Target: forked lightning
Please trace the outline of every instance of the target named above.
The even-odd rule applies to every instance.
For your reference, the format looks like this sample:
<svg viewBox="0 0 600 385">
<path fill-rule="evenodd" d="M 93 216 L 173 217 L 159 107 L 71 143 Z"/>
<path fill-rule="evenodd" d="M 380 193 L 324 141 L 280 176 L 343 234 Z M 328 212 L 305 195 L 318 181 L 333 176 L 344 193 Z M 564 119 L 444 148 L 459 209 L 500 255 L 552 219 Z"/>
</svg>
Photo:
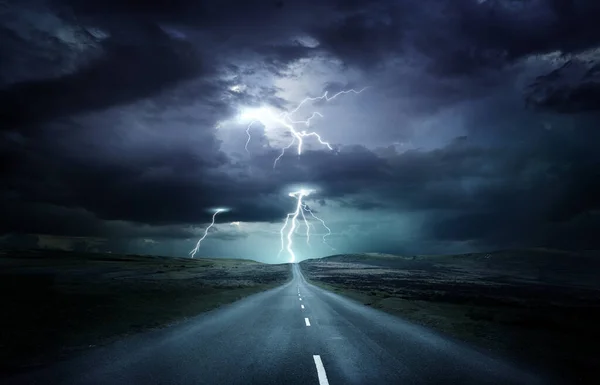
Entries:
<svg viewBox="0 0 600 385">
<path fill-rule="evenodd" d="M 326 241 L 326 237 L 331 234 L 331 230 L 322 219 L 318 218 L 307 205 L 303 202 L 303 198 L 308 196 L 315 191 L 314 190 L 307 189 L 303 189 L 287 194 L 292 197 L 297 199 L 295 211 L 287 214 L 283 225 L 280 230 L 281 246 L 278 256 L 282 253 L 284 249 L 290 254 L 290 262 L 296 262 L 296 257 L 293 250 L 293 235 L 297 227 L 298 216 L 302 215 L 303 222 L 306 227 L 307 244 L 310 240 L 310 224 L 305 214 L 306 211 L 315 219 L 321 222 L 321 223 L 328 232 L 323 235 L 323 244 L 324 243 L 331 247 Z M 287 235 L 285 233 L 287 227 Z"/>
<path fill-rule="evenodd" d="M 329 97 L 327 90 L 323 95 L 316 97 L 308 97 L 301 101 L 295 108 L 290 111 L 279 114 L 274 114 L 267 110 L 268 118 L 288 129 L 293 138 L 288 145 L 283 148 L 281 154 L 274 160 L 273 167 L 275 168 L 277 163 L 289 148 L 296 144 L 297 154 L 301 155 L 303 150 L 304 138 L 309 137 L 315 137 L 319 143 L 332 150 L 331 144 L 323 140 L 319 134 L 313 131 L 309 132 L 305 130 L 297 130 L 294 126 L 298 124 L 302 124 L 309 128 L 312 120 L 316 117 L 324 117 L 320 112 L 313 112 L 306 120 L 294 120 L 292 115 L 296 113 L 302 106 L 308 102 L 312 102 L 321 100 L 330 101 L 341 95 L 350 93 L 359 94 L 369 87 L 365 87 L 357 91 L 353 89 L 341 91 Z M 245 148 L 248 153 L 248 145 L 251 139 L 250 130 L 253 124 L 261 121 L 261 117 L 255 116 L 246 129 L 246 133 L 248 137 Z"/>
<path fill-rule="evenodd" d="M 321 218 L 317 217 L 309 207 L 305 204 L 303 204 L 303 209 L 309 213 L 314 219 L 318 220 L 327 231 L 327 233 L 322 234 L 322 242 L 333 250 L 336 250 L 332 246 L 327 243 L 326 238 L 326 237 L 331 235 L 331 230 Z M 307 227 L 308 229 L 308 224 Z"/>
</svg>

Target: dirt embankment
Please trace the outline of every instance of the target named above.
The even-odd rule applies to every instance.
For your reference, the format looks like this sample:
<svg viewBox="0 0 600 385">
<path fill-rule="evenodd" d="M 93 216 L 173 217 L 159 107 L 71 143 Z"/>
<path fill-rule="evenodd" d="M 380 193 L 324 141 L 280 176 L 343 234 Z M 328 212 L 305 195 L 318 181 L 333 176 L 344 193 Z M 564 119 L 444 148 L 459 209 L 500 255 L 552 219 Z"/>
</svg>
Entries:
<svg viewBox="0 0 600 385">
<path fill-rule="evenodd" d="M 2 318 L 0 316 L 0 373 L 6 374 L 65 357 L 82 350 L 109 342 L 127 335 L 177 322 L 251 294 L 280 285 L 291 278 L 290 264 L 269 265 L 247 260 L 155 257 L 130 255 L 73 253 L 53 251 L 21 251 L 0 253 L 0 281 Z"/>
<path fill-rule="evenodd" d="M 412 256 L 406 257 L 375 254 L 343 255 L 304 261 L 300 265 L 307 279 L 316 284 L 369 305 L 432 328 L 495 353 L 507 356 L 564 379 L 569 383 L 595 383 L 594 368 L 600 367 L 600 353 L 596 345 L 600 337 L 600 252 L 574 253 L 534 249 L 489 253 L 441 256 Z"/>
</svg>

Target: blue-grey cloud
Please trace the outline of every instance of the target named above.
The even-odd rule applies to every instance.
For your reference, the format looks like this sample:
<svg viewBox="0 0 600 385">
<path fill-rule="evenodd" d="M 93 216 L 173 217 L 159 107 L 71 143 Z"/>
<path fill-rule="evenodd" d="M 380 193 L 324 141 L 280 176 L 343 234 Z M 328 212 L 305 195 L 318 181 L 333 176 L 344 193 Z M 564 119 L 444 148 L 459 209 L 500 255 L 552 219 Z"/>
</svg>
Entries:
<svg viewBox="0 0 600 385">
<path fill-rule="evenodd" d="M 353 246 L 382 244 L 383 251 L 414 250 L 456 242 L 482 248 L 522 245 L 552 245 L 562 247 L 597 247 L 599 179 L 598 132 L 598 62 L 600 4 L 592 0 L 484 1 L 266 1 L 162 1 L 145 4 L 135 1 L 84 2 L 31 0 L 6 2 L 0 23 L 0 81 L 0 191 L 1 233 L 99 237 L 141 249 L 151 246 L 139 239 L 158 239 L 179 244 L 194 236 L 191 226 L 201 226 L 210 220 L 210 209 L 224 205 L 231 208 L 217 222 L 242 221 L 271 227 L 291 209 L 287 186 L 305 184 L 318 187 L 318 194 L 308 201 L 329 214 L 335 206 L 350 228 L 363 217 L 390 214 L 407 226 L 413 218 L 419 217 L 418 233 L 409 244 L 389 237 L 385 242 L 366 232 L 347 239 Z M 303 156 L 287 155 L 273 169 L 273 162 L 288 134 L 256 125 L 248 154 L 244 151 L 245 123 L 235 121 L 241 107 L 268 105 L 285 110 L 303 97 L 368 85 L 371 89 L 358 97 L 313 105 L 325 115 L 312 126 L 331 139 L 336 151 L 327 151 L 309 142 Z M 242 237 L 255 245 L 265 240 L 254 233 L 226 234 L 223 245 Z M 153 246 L 153 252 L 170 250 Z"/>
</svg>

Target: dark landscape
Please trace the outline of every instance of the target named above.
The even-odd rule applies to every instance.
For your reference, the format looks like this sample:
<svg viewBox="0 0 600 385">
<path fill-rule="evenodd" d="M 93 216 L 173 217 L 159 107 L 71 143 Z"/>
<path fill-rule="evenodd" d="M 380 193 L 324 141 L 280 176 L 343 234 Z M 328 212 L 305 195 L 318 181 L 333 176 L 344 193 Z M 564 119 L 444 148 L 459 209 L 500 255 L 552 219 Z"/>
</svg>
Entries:
<svg viewBox="0 0 600 385">
<path fill-rule="evenodd" d="M 0 0 L 0 385 L 600 385 L 600 8 L 600 0 L 180 0 L 172 1 L 94 0 Z"/>
<path fill-rule="evenodd" d="M 381 254 L 347 254 L 303 261 L 299 264 L 307 279 L 314 284 L 411 321 L 434 329 L 494 354 L 512 358 L 515 362 L 563 379 L 567 383 L 596 384 L 594 372 L 600 365 L 597 342 L 600 338 L 600 284 L 597 273 L 600 267 L 600 252 L 570 252 L 541 249 L 518 250 L 456 255 L 404 256 Z"/>
<path fill-rule="evenodd" d="M 3 375 L 25 370 L 75 355 L 83 350 L 106 344 L 128 335 L 166 326 L 234 301 L 251 294 L 277 286 L 291 279 L 290 264 L 270 265 L 249 260 L 208 258 L 179 258 L 38 250 L 26 251 L 2 251 L 0 255 L 0 281 L 2 317 L 0 335 L 0 371 Z"/>
</svg>

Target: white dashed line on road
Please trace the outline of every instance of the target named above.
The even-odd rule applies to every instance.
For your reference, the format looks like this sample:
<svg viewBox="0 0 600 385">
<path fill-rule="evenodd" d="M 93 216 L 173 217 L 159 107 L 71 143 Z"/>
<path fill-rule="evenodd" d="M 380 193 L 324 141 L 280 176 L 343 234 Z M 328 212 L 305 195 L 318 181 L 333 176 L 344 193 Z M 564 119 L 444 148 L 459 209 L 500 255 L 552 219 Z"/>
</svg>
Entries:
<svg viewBox="0 0 600 385">
<path fill-rule="evenodd" d="M 321 359 L 319 355 L 313 355 L 313 357 L 316 367 L 319 381 L 319 385 L 329 385 L 329 384 L 323 364 Z"/>
<path fill-rule="evenodd" d="M 302 298 L 299 298 L 300 301 L 302 301 Z"/>
<path fill-rule="evenodd" d="M 311 323 L 310 322 L 308 318 L 305 318 L 305 323 L 307 327 L 312 325 L 309 324 Z"/>
<path fill-rule="evenodd" d="M 301 305 L 301 308 L 304 309 L 304 305 Z"/>
</svg>

